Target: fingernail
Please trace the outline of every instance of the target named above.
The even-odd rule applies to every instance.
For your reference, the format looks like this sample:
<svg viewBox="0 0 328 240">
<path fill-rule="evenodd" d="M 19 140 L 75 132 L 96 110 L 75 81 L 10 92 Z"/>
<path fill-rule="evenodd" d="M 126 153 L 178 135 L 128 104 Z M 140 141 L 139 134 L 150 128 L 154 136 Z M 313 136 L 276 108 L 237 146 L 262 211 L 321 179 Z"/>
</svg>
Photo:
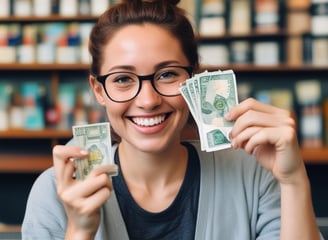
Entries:
<svg viewBox="0 0 328 240">
<path fill-rule="evenodd" d="M 85 155 L 89 154 L 88 153 L 86 150 L 82 150 L 81 149 L 80 154 Z"/>
<path fill-rule="evenodd" d="M 227 112 L 227 114 L 226 112 L 224 116 L 226 120 L 231 120 L 231 116 L 232 117 L 230 113 L 231 112 Z"/>
<path fill-rule="evenodd" d="M 232 135 L 231 130 L 228 135 L 229 140 L 231 141 L 232 139 Z"/>
<path fill-rule="evenodd" d="M 111 177 L 117 176 L 118 174 L 118 169 L 119 171 L 118 167 L 119 166 L 115 164 L 115 169 L 112 170 L 108 172 L 108 175 Z"/>
</svg>

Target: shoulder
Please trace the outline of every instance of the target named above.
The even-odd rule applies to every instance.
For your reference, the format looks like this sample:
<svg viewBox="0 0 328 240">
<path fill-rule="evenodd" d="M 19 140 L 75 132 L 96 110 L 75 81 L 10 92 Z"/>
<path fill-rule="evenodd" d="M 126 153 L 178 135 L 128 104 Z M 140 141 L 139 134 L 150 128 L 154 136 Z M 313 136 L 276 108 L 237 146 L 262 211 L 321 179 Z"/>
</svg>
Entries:
<svg viewBox="0 0 328 240">
<path fill-rule="evenodd" d="M 51 167 L 40 174 L 34 183 L 31 190 L 30 195 L 30 196 L 34 197 L 33 196 L 43 195 L 42 196 L 51 198 L 54 196 L 52 195 L 57 195 L 56 192 L 56 181 L 53 167 Z M 48 194 L 43 194 L 46 193 Z M 43 196 L 46 195 L 48 196 Z"/>
<path fill-rule="evenodd" d="M 56 181 L 53 168 L 49 168 L 42 173 L 40 175 L 36 180 L 33 185 L 28 198 L 25 214 L 22 227 L 22 236 L 28 238 L 30 237 L 34 239 L 46 239 L 51 236 L 55 239 L 63 237 L 64 231 L 66 227 L 66 222 L 65 211 L 57 195 Z"/>
</svg>

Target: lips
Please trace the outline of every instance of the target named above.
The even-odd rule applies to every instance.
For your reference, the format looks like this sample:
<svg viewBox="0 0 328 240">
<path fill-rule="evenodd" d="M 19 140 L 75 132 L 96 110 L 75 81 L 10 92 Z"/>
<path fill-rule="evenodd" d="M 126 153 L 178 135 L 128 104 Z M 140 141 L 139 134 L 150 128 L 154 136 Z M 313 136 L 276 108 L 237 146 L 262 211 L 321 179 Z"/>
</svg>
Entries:
<svg viewBox="0 0 328 240">
<path fill-rule="evenodd" d="M 147 127 L 155 126 L 156 125 L 160 124 L 165 121 L 165 120 L 167 117 L 167 115 L 157 115 L 159 116 L 147 117 L 134 117 L 130 119 L 136 124 L 140 126 Z"/>
</svg>

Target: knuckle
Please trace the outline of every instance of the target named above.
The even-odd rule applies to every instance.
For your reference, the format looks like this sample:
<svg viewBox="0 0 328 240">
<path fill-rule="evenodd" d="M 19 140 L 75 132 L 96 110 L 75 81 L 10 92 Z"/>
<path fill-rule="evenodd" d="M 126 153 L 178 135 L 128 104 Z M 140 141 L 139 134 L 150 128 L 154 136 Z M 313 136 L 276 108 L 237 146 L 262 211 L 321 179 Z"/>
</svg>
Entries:
<svg viewBox="0 0 328 240">
<path fill-rule="evenodd" d="M 61 145 L 55 145 L 52 150 L 53 154 L 53 155 L 57 155 L 60 151 L 61 147 Z"/>
</svg>

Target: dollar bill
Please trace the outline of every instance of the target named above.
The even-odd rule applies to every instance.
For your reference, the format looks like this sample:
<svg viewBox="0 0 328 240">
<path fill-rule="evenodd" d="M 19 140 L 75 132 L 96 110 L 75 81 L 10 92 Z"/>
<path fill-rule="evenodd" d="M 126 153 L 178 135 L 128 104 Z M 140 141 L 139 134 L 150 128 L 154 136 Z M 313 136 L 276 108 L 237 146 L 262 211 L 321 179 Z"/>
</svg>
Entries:
<svg viewBox="0 0 328 240">
<path fill-rule="evenodd" d="M 185 84 L 181 85 L 180 90 L 189 107 L 198 127 L 202 149 L 208 151 L 215 151 L 231 147 L 231 143 L 229 137 L 229 135 L 234 123 L 229 121 L 225 120 L 224 116 L 230 109 L 238 104 L 237 89 L 235 76 L 232 70 L 228 70 L 226 71 L 222 71 L 204 72 L 196 75 L 190 79 L 187 79 Z"/>
<path fill-rule="evenodd" d="M 110 126 L 108 122 L 100 123 L 82 125 L 77 125 L 72 127 L 74 139 L 77 145 L 84 149 L 89 153 L 87 158 L 75 159 L 75 166 L 76 168 L 75 175 L 77 179 L 85 179 L 92 170 L 96 166 L 108 164 L 112 164 L 113 162 L 111 151 L 111 143 Z M 114 172 L 113 173 L 109 173 L 112 177 L 118 174 Z"/>
</svg>

